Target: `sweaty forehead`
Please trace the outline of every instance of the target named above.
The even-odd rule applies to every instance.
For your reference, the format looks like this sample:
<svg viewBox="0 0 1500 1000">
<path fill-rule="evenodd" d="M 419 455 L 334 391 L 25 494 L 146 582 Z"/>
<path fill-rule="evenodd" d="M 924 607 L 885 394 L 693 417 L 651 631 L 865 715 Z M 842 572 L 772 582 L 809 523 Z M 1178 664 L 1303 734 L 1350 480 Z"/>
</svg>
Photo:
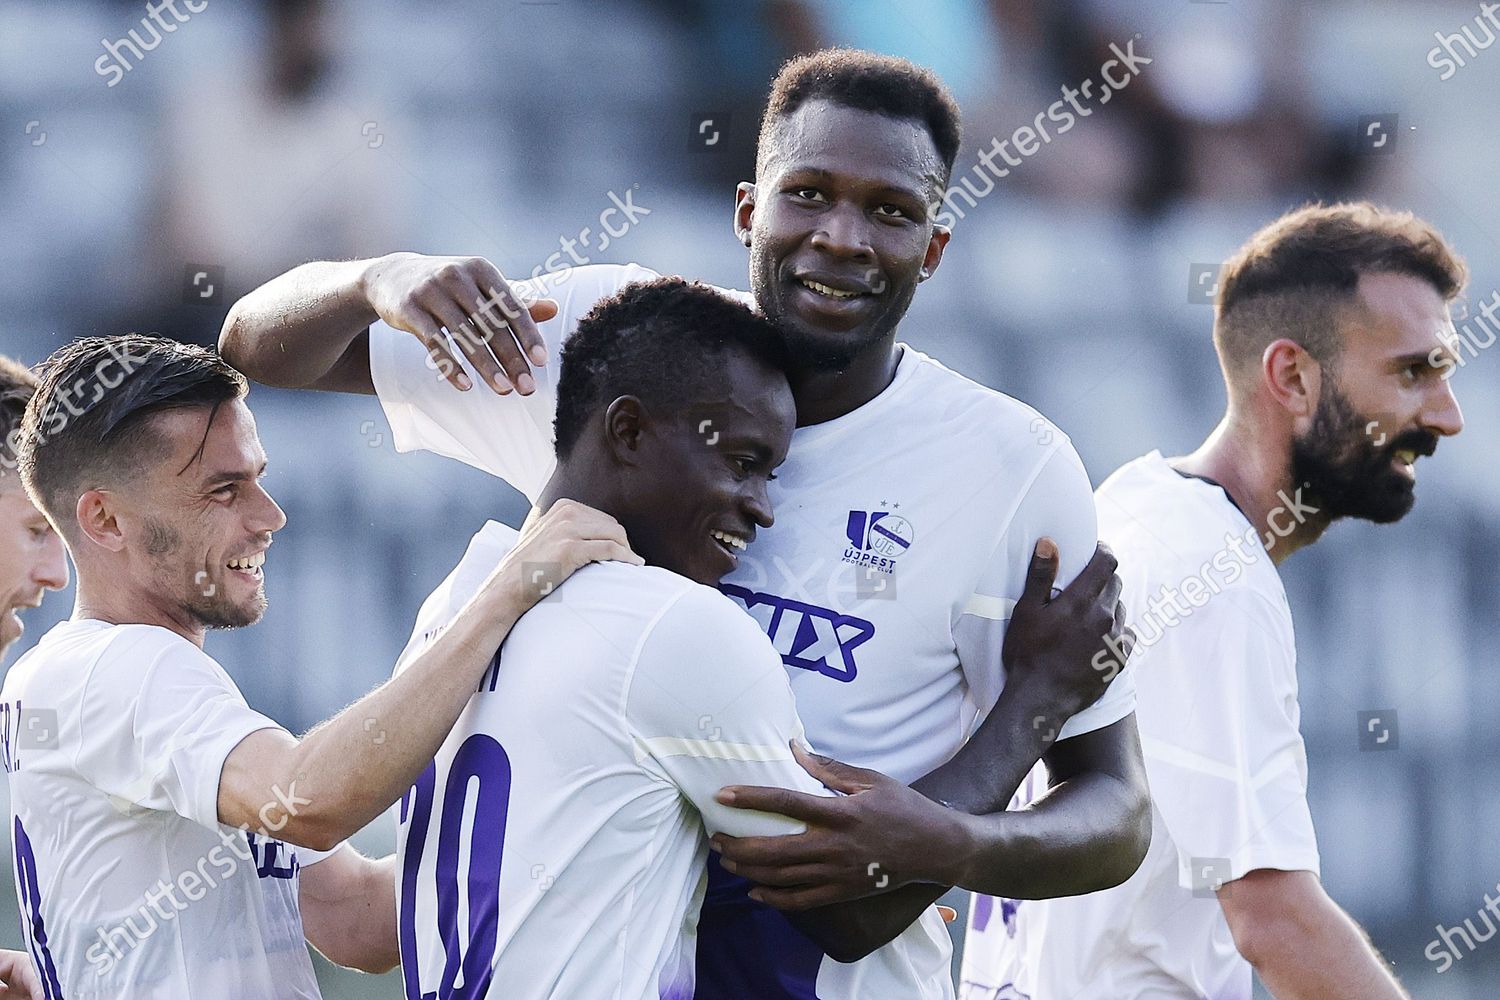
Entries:
<svg viewBox="0 0 1500 1000">
<path fill-rule="evenodd" d="M 851 108 L 824 99 L 808 102 L 775 123 L 771 147 L 763 152 L 761 168 L 767 177 L 800 170 L 821 171 L 853 181 L 876 185 L 922 189 L 941 182 L 942 162 L 931 136 L 922 122 Z"/>
<path fill-rule="evenodd" d="M 154 417 L 152 429 L 165 445 L 160 473 L 195 481 L 204 474 L 258 470 L 265 459 L 252 414 L 242 400 L 225 401 L 216 410 L 209 406 L 195 406 L 169 410 Z"/>
</svg>

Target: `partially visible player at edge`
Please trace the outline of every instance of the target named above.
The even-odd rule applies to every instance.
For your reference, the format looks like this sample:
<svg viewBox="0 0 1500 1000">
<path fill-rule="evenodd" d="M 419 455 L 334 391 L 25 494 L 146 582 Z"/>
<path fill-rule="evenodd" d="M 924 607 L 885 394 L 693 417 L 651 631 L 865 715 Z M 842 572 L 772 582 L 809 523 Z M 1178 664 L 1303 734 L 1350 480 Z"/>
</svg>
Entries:
<svg viewBox="0 0 1500 1000">
<path fill-rule="evenodd" d="M 1319 855 L 1307 800 L 1306 754 L 1300 731 L 1293 621 L 1276 567 L 1345 516 L 1391 524 L 1414 506 L 1415 462 L 1464 426 L 1447 374 L 1452 370 L 1450 302 L 1466 283 L 1466 266 L 1433 227 L 1411 215 L 1362 203 L 1305 207 L 1261 229 L 1223 266 L 1213 334 L 1229 398 L 1227 414 L 1196 452 L 1168 460 L 1155 451 L 1117 470 L 1098 490 L 1102 535 L 1115 547 L 1141 643 L 1135 662 L 1140 724 L 1153 799 L 1154 833 L 1149 855 L 1135 876 L 1117 888 L 1076 898 L 1022 903 L 976 899 L 963 962 L 965 1000 L 1018 996 L 1250 1000 L 1253 968 L 1277 1000 L 1395 1000 L 1407 997 L 1357 924 L 1327 895 L 1319 879 Z"/>
<path fill-rule="evenodd" d="M 512 624 L 542 595 L 522 575 L 525 562 L 551 562 L 557 580 L 596 557 L 637 561 L 613 518 L 569 503 L 546 513 L 477 588 L 452 626 L 402 672 L 299 739 L 247 705 L 231 678 L 202 650 L 207 629 L 252 626 L 265 611 L 265 554 L 287 518 L 261 485 L 267 462 L 246 403 L 244 378 L 210 351 L 158 338 L 133 335 L 75 340 L 49 357 L 24 417 L 17 459 L 24 486 L 62 537 L 78 571 L 76 609 L 8 671 L 0 695 L 0 713 L 25 738 L 28 717 L 45 717 L 49 739 L 3 739 L 22 927 L 46 997 L 129 997 L 133 1000 L 315 1000 L 319 995 L 307 943 L 337 963 L 368 971 L 390 970 L 398 961 L 393 859 L 366 859 L 341 842 L 397 801 L 439 747 Z"/>
<path fill-rule="evenodd" d="M 36 376 L 17 361 L 0 354 L 0 664 L 22 634 L 21 609 L 38 607 L 47 591 L 65 589 L 70 575 L 62 542 L 43 514 L 32 504 L 20 481 L 15 447 L 25 406 L 36 389 Z M 0 949 L 0 983 L 6 987 L 3 997 L 24 1000 L 44 997 L 27 953 Z"/>
<path fill-rule="evenodd" d="M 760 537 L 722 587 L 768 630 L 786 665 L 809 738 L 827 752 L 909 782 L 928 776 L 927 792 L 957 808 L 914 805 L 903 786 L 870 777 L 867 791 L 831 803 L 784 792 L 742 792 L 740 802 L 774 807 L 811 823 L 808 833 L 767 842 L 721 842 L 727 857 L 766 884 L 749 897 L 750 883 L 714 868 L 699 935 L 699 997 L 863 998 L 862 983 L 906 981 L 900 996 L 952 996 L 949 935 L 924 921 L 859 963 L 837 964 L 778 910 L 837 904 L 895 885 L 919 910 L 953 883 L 1030 898 L 1077 893 L 1117 884 L 1134 872 L 1147 846 L 1149 815 L 1128 679 L 1102 688 L 1113 674 L 1006 632 L 1039 538 L 1055 539 L 1064 580 L 1072 580 L 1093 556 L 1097 540 L 1091 485 L 1071 443 L 1059 432 L 1037 435 L 1035 410 L 964 378 L 895 339 L 918 284 L 935 274 L 951 234 L 934 219 L 959 146 L 958 108 L 935 75 L 904 60 L 849 50 L 827 50 L 791 61 L 774 82 L 759 141 L 756 181 L 739 185 L 733 223 L 749 252 L 753 304 L 790 339 L 798 429 L 771 496 L 782 513 L 775 530 Z M 501 476 L 536 502 L 554 466 L 551 435 L 558 349 L 590 307 L 628 282 L 656 276 L 642 266 L 586 266 L 511 286 L 485 259 L 395 254 L 374 260 L 304 265 L 254 291 L 234 306 L 220 340 L 226 356 L 257 380 L 284 386 L 378 393 L 400 449 L 431 449 Z M 1028 769 L 1045 752 L 1059 785 L 1023 813 L 1003 809 Z M 986 714 L 1004 722 L 958 752 Z M 946 855 L 926 846 L 961 837 L 967 848 Z M 1098 599 L 1067 591 L 1063 607 L 1083 607 Z"/>
</svg>

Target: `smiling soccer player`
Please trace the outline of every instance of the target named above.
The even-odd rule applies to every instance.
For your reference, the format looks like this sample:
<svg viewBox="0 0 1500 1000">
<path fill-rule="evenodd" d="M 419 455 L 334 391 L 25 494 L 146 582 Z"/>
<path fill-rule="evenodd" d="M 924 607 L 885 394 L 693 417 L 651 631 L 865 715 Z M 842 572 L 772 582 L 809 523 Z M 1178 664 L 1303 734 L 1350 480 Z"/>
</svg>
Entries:
<svg viewBox="0 0 1500 1000">
<path fill-rule="evenodd" d="M 740 184 L 732 227 L 749 251 L 750 302 L 781 328 L 791 347 L 797 430 L 771 495 L 780 513 L 776 530 L 756 536 L 722 586 L 769 633 L 786 667 L 809 738 L 826 753 L 880 770 L 960 808 L 924 810 L 895 782 L 843 799 L 857 836 L 784 838 L 757 856 L 766 879 L 816 871 L 819 879 L 788 896 L 767 887 L 768 899 L 791 910 L 810 899 L 831 906 L 900 882 L 1009 886 L 1013 895 L 1078 893 L 1122 882 L 1145 854 L 1148 812 L 1128 677 L 1110 686 L 1091 662 L 1104 634 L 1117 631 L 1109 556 L 1098 557 L 1091 484 L 1068 438 L 1022 403 L 976 384 L 897 340 L 897 329 L 920 284 L 937 272 L 951 235 L 934 217 L 959 147 L 958 109 L 936 76 L 906 61 L 852 50 L 829 50 L 791 61 L 774 82 L 760 137 L 754 181 Z M 588 309 L 626 284 L 657 276 L 641 266 L 584 266 L 513 287 L 486 260 L 396 254 L 373 261 L 305 264 L 237 302 L 220 337 L 225 356 L 253 377 L 276 385 L 378 393 L 401 450 L 430 449 L 501 476 L 536 501 L 554 467 L 552 424 L 558 390 L 554 359 Z M 857 963 L 838 963 L 789 916 L 748 896 L 751 884 L 715 868 L 700 930 L 698 998 L 951 997 L 950 939 L 935 912 L 891 930 L 891 942 Z M 1078 645 L 1046 648 L 1009 629 L 1012 608 L 1025 591 L 1034 548 L 1044 536 L 1057 542 L 1066 597 L 1053 610 L 1074 612 Z M 1045 752 L 1061 780 L 1056 792 L 1023 815 L 1003 811 L 1028 769 Z M 906 850 L 922 836 L 947 837 L 962 826 L 958 855 Z M 913 884 L 900 890 L 919 915 L 942 890 Z M 871 877 L 868 863 L 901 855 L 904 869 Z M 983 717 L 992 740 L 964 743 Z M 776 863 L 781 851 L 798 851 L 790 875 Z"/>
</svg>

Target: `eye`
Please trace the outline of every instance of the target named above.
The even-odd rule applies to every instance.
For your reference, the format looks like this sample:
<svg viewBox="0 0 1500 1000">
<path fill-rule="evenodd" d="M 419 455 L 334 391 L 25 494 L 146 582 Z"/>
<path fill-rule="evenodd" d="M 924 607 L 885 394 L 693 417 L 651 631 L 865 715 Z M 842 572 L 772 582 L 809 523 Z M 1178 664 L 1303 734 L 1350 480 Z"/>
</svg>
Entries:
<svg viewBox="0 0 1500 1000">
<path fill-rule="evenodd" d="M 876 210 L 876 214 L 885 218 L 910 218 L 909 213 L 901 206 L 890 203 L 879 205 Z"/>
<path fill-rule="evenodd" d="M 51 532 L 50 526 L 43 525 L 41 526 L 34 526 L 30 528 L 30 532 L 34 540 L 38 542 L 45 541 Z"/>
<path fill-rule="evenodd" d="M 213 490 L 211 494 L 214 498 L 226 500 L 233 496 L 236 486 L 234 483 L 227 483 Z"/>
<path fill-rule="evenodd" d="M 817 188 L 808 186 L 797 186 L 789 189 L 789 192 L 795 197 L 803 200 L 814 201 L 821 201 L 823 198 L 822 192 Z"/>
</svg>

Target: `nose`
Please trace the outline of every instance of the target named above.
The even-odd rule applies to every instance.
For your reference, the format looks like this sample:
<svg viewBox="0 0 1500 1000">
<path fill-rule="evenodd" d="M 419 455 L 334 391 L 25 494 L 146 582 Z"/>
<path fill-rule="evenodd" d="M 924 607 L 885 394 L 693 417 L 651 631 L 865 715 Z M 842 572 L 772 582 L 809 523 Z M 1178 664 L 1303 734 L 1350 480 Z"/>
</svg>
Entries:
<svg viewBox="0 0 1500 1000">
<path fill-rule="evenodd" d="M 288 522 L 284 512 L 266 490 L 257 483 L 254 488 L 258 491 L 257 501 L 252 507 L 247 526 L 254 534 L 269 534 L 279 530 Z"/>
<path fill-rule="evenodd" d="M 69 583 L 69 570 L 64 546 L 60 537 L 54 532 L 49 532 L 43 551 L 34 567 L 31 579 L 34 584 L 46 590 L 63 590 Z"/>
<path fill-rule="evenodd" d="M 1451 382 L 1443 380 L 1429 399 L 1429 404 L 1422 414 L 1422 425 L 1431 432 L 1443 436 L 1452 436 L 1461 432 L 1464 425 L 1461 409 L 1452 390 Z"/>
<path fill-rule="evenodd" d="M 869 240 L 868 222 L 863 212 L 855 205 L 837 204 L 822 216 L 822 224 L 813 234 L 810 243 L 813 248 L 834 257 L 874 261 L 874 253 Z"/>
<path fill-rule="evenodd" d="M 774 523 L 774 511 L 769 495 L 767 481 L 756 478 L 744 498 L 743 509 L 747 516 L 760 528 L 770 528 Z"/>
</svg>

